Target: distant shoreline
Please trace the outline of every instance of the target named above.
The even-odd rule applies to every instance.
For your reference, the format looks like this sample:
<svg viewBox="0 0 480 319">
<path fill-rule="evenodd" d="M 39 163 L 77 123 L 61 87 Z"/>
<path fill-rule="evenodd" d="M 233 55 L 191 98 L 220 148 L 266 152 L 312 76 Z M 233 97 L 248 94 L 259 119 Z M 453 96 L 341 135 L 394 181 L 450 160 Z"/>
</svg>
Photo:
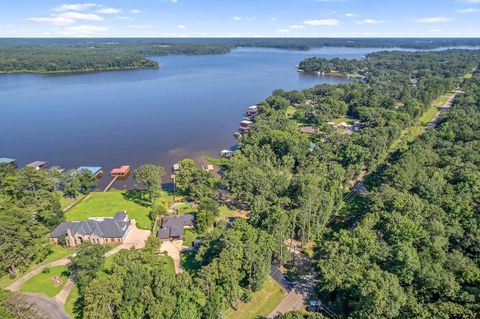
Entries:
<svg viewBox="0 0 480 319">
<path fill-rule="evenodd" d="M 160 65 L 155 66 L 144 66 L 132 67 L 110 68 L 87 69 L 81 70 L 68 70 L 46 71 L 30 70 L 8 71 L 9 72 L 4 71 L 0 71 L 0 75 L 6 75 L 25 74 L 48 75 L 61 75 L 91 73 L 109 72 L 122 71 L 130 70 L 151 69 L 159 69 Z"/>
</svg>

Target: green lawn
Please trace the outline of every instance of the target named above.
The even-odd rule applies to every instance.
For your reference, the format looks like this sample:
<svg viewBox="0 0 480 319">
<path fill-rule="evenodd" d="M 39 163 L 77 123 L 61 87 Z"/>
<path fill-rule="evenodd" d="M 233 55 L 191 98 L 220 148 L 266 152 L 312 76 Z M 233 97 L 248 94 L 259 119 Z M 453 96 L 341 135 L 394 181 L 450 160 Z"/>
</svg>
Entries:
<svg viewBox="0 0 480 319">
<path fill-rule="evenodd" d="M 51 253 L 47 256 L 45 260 L 37 264 L 33 264 L 27 269 L 18 274 L 16 278 L 11 278 L 8 274 L 0 277 L 0 288 L 4 288 L 23 275 L 28 272 L 43 264 L 44 264 L 61 259 L 74 253 L 75 249 L 74 247 L 68 247 L 64 248 L 59 245 L 50 244 Z"/>
<path fill-rule="evenodd" d="M 331 120 L 336 124 L 340 124 L 338 123 L 344 122 L 348 124 L 353 124 L 357 119 L 349 117 L 344 116 Z"/>
<path fill-rule="evenodd" d="M 420 125 L 425 126 L 432 121 L 434 117 L 438 112 L 439 110 L 434 106 L 431 107 L 425 111 L 419 119 Z"/>
<path fill-rule="evenodd" d="M 290 106 L 287 107 L 286 114 L 288 116 L 293 116 L 297 110 L 295 107 L 290 105 Z"/>
<path fill-rule="evenodd" d="M 20 287 L 20 292 L 26 292 L 39 293 L 45 295 L 49 297 L 53 297 L 60 292 L 68 278 L 66 266 L 59 266 L 57 267 L 48 268 L 50 272 L 42 272 L 32 278 Z M 58 287 L 54 287 L 52 279 L 54 276 L 61 277 L 62 283 Z"/>
<path fill-rule="evenodd" d="M 197 208 L 193 208 L 193 204 L 191 203 L 180 203 L 175 205 L 174 206 L 174 207 L 178 212 L 179 215 L 191 214 L 195 214 L 199 211 L 198 210 Z"/>
<path fill-rule="evenodd" d="M 441 96 L 433 101 L 432 105 L 437 107 L 439 106 L 443 106 L 448 100 L 450 96 L 450 94 L 445 94 Z"/>
<path fill-rule="evenodd" d="M 81 317 L 75 310 L 75 304 L 79 297 L 79 293 L 78 289 L 76 285 L 75 284 L 71 291 L 64 306 L 64 307 L 68 314 L 73 318 L 81 318 Z"/>
<path fill-rule="evenodd" d="M 226 311 L 223 317 L 225 319 L 252 319 L 266 316 L 278 305 L 286 294 L 285 290 L 272 278 L 268 277 L 263 288 L 259 291 L 253 294 L 251 302 L 247 303 L 240 303 L 237 311 L 231 310 Z"/>
<path fill-rule="evenodd" d="M 199 234 L 192 229 L 185 229 L 184 236 L 184 240 L 183 245 L 186 246 L 191 247 L 193 243 L 199 235 Z"/>
<path fill-rule="evenodd" d="M 87 198 L 74 207 L 65 214 L 67 221 L 81 220 L 85 220 L 91 217 L 112 217 L 119 211 L 126 210 L 130 219 L 135 219 L 137 223 L 138 228 L 150 230 L 152 225 L 152 221 L 149 217 L 149 208 L 145 197 L 137 191 L 123 191 L 114 190 L 107 192 L 94 192 Z M 161 195 L 167 197 L 166 193 Z"/>
<path fill-rule="evenodd" d="M 464 75 L 464 79 L 471 79 L 473 75 L 472 73 L 468 73 Z"/>
</svg>

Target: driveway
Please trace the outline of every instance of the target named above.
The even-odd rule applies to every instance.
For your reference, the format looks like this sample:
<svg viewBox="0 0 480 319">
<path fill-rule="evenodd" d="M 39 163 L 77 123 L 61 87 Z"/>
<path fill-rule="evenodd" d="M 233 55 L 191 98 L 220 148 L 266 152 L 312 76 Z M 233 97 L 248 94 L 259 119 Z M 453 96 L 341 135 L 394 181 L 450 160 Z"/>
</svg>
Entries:
<svg viewBox="0 0 480 319">
<path fill-rule="evenodd" d="M 182 240 L 178 240 L 176 241 L 168 241 L 162 242 L 160 249 L 163 253 L 163 251 L 167 252 L 167 255 L 171 257 L 173 260 L 175 268 L 175 271 L 177 274 L 182 272 L 180 253 L 182 251 L 183 247 L 183 242 Z"/>
<path fill-rule="evenodd" d="M 70 261 L 69 257 L 67 257 L 59 260 L 55 261 L 42 265 L 35 269 L 27 273 L 6 287 L 7 290 L 14 291 L 19 291 L 20 287 L 26 282 L 33 277 L 37 275 L 43 271 L 44 269 L 59 266 L 67 265 Z"/>
<path fill-rule="evenodd" d="M 31 293 L 25 293 L 23 294 L 19 294 L 14 298 L 19 298 L 18 302 L 23 302 L 29 304 L 39 312 L 44 318 L 51 319 L 73 319 L 64 309 L 64 305 L 52 298 L 47 297 L 39 294 Z"/>
<path fill-rule="evenodd" d="M 129 249 L 132 247 L 139 249 L 144 248 L 146 242 L 152 231 L 138 229 L 136 225 L 136 221 L 132 220 L 131 228 L 127 236 L 124 241 L 124 243 L 111 250 L 105 254 L 106 258 L 118 252 L 123 249 Z"/>
</svg>

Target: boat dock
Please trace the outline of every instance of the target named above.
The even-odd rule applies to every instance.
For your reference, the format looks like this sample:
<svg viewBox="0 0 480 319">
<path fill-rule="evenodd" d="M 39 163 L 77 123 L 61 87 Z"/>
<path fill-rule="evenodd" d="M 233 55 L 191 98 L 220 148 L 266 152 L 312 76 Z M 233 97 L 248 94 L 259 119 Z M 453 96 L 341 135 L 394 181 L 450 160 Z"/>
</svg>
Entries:
<svg viewBox="0 0 480 319">
<path fill-rule="evenodd" d="M 111 181 L 105 188 L 103 191 L 104 192 L 108 192 L 114 183 L 118 178 L 120 176 L 114 176 Z"/>
</svg>

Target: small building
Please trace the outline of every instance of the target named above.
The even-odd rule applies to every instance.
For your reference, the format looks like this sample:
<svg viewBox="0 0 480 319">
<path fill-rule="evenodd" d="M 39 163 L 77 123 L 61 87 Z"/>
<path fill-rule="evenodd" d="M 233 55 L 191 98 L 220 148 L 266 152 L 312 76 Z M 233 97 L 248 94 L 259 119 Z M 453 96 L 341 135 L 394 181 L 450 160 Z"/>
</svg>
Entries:
<svg viewBox="0 0 480 319">
<path fill-rule="evenodd" d="M 88 171 L 96 177 L 101 177 L 103 174 L 102 167 L 90 166 L 81 166 L 76 170 L 81 171 L 85 170 Z"/>
<path fill-rule="evenodd" d="M 16 159 L 8 158 L 0 158 L 0 165 L 10 165 L 14 167 L 15 169 L 17 166 L 17 164 Z"/>
<path fill-rule="evenodd" d="M 227 158 L 229 158 L 233 156 L 234 152 L 230 150 L 223 150 L 220 152 L 220 156 Z"/>
<path fill-rule="evenodd" d="M 180 169 L 180 165 L 179 163 L 175 163 L 172 168 L 173 172 L 175 173 Z"/>
<path fill-rule="evenodd" d="M 47 163 L 42 161 L 35 161 L 31 163 L 26 165 L 26 167 L 29 167 L 34 169 L 38 171 L 39 170 L 46 168 L 47 168 Z"/>
<path fill-rule="evenodd" d="M 311 126 L 303 126 L 305 127 L 301 127 L 300 130 L 303 133 L 311 135 L 316 133 L 317 131 L 317 129 Z"/>
<path fill-rule="evenodd" d="M 161 222 L 161 226 L 157 233 L 157 238 L 162 241 L 169 240 L 180 240 L 184 238 L 184 228 L 193 228 L 194 224 L 194 214 L 185 214 L 187 215 L 182 215 L 168 216 L 162 217 Z"/>
<path fill-rule="evenodd" d="M 242 120 L 240 124 L 242 125 L 240 126 L 244 126 L 247 127 L 252 125 L 253 123 L 252 121 L 248 120 Z"/>
<path fill-rule="evenodd" d="M 81 221 L 63 222 L 50 233 L 50 241 L 55 244 L 60 244 L 64 241 L 66 246 L 76 246 L 86 242 L 94 244 L 117 243 L 123 243 L 131 228 L 131 223 L 125 210 L 117 213 L 112 217 L 107 218 L 103 217 L 98 217 L 90 218 L 85 221 Z"/>
<path fill-rule="evenodd" d="M 337 124 L 334 127 L 338 129 L 342 129 L 344 130 L 348 129 L 352 129 L 352 125 L 349 124 L 345 122 L 341 122 Z"/>
<path fill-rule="evenodd" d="M 130 170 L 130 166 L 128 165 L 127 165 L 120 166 L 122 167 L 112 169 L 110 173 L 110 176 L 115 177 L 125 177 L 129 174 Z"/>
</svg>

